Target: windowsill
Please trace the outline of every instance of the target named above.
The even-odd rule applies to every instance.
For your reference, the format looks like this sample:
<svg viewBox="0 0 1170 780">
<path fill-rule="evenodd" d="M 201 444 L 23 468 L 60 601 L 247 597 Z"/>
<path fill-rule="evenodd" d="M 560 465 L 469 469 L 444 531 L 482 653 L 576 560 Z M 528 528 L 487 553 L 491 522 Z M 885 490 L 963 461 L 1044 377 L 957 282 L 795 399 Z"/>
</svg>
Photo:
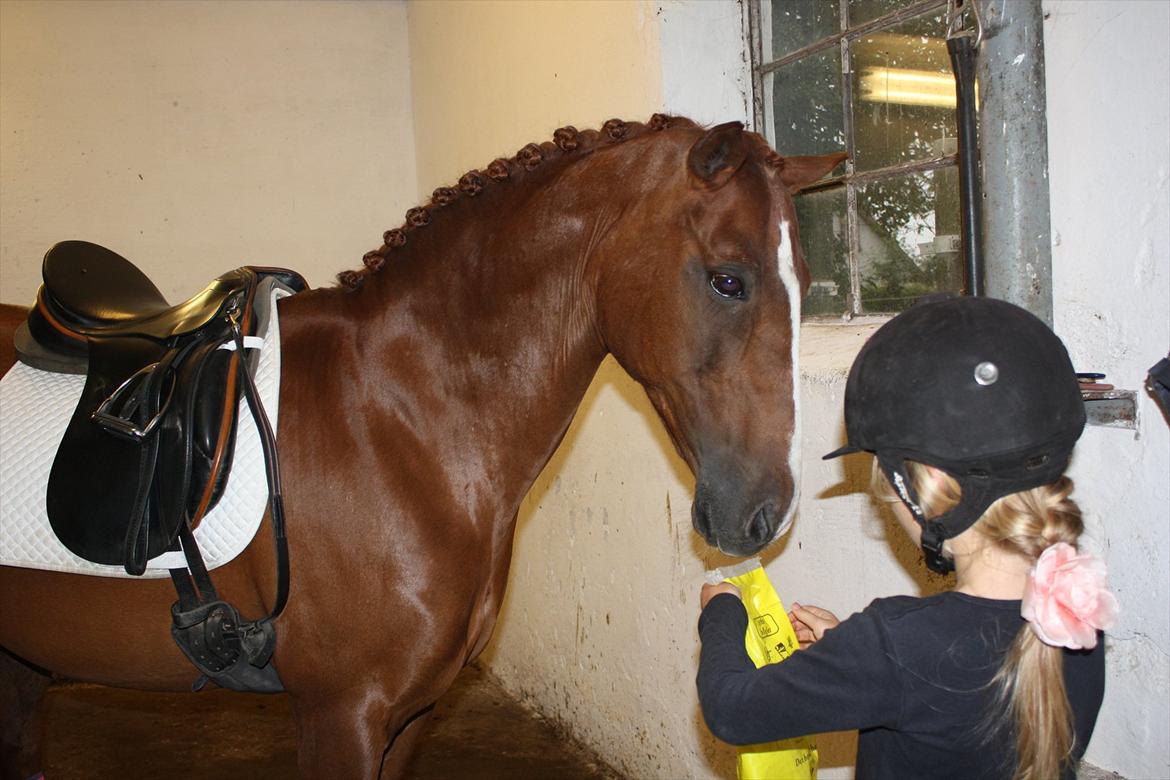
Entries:
<svg viewBox="0 0 1170 780">
<path fill-rule="evenodd" d="M 802 378 L 811 380 L 828 381 L 846 377 L 857 353 L 872 334 L 891 318 L 879 316 L 860 316 L 848 321 L 806 320 L 801 323 L 800 342 L 800 362 Z"/>
<path fill-rule="evenodd" d="M 1136 391 L 1119 389 L 1104 391 L 1082 391 L 1082 397 L 1085 404 L 1087 420 L 1089 425 L 1137 430 L 1137 412 Z"/>
</svg>

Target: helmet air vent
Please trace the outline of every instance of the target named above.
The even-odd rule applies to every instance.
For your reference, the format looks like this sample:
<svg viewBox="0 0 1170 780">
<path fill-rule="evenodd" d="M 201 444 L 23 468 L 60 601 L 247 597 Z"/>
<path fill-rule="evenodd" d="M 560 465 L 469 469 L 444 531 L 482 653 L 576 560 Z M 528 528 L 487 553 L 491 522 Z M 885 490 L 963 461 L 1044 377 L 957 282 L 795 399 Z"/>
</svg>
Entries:
<svg viewBox="0 0 1170 780">
<path fill-rule="evenodd" d="M 1043 453 L 1027 459 L 1025 462 L 1025 469 L 1030 471 L 1041 467 L 1049 463 L 1050 457 L 1048 453 Z"/>
</svg>

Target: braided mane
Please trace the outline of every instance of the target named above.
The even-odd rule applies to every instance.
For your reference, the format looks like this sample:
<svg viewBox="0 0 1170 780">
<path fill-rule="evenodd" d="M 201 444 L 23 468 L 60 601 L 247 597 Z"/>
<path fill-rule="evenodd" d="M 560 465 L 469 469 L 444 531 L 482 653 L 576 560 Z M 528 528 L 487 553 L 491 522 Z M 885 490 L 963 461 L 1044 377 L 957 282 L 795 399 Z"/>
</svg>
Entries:
<svg viewBox="0 0 1170 780">
<path fill-rule="evenodd" d="M 689 119 L 655 113 L 646 124 L 613 119 L 606 121 L 599 130 L 580 131 L 569 125 L 555 131 L 551 141 L 526 144 L 511 158 L 497 158 L 483 170 L 472 170 L 462 176 L 454 187 L 445 186 L 435 189 L 428 204 L 408 209 L 403 226 L 385 231 L 382 246 L 363 255 L 363 269 L 343 271 L 336 276 L 341 285 L 353 291 L 361 288 L 369 275 L 382 269 L 395 250 L 404 246 L 413 232 L 424 227 L 431 221 L 431 210 L 446 208 L 466 198 L 474 198 L 490 187 L 523 180 L 524 175 L 553 160 L 587 154 L 600 147 L 619 143 L 645 134 L 673 127 L 698 127 Z"/>
</svg>

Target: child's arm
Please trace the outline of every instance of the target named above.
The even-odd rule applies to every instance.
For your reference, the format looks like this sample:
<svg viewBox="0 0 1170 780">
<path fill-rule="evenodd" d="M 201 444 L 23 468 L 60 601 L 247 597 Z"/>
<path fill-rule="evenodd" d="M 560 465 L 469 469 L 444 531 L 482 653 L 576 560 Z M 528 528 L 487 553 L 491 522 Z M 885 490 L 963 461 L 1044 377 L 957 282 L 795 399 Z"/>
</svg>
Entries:
<svg viewBox="0 0 1170 780">
<path fill-rule="evenodd" d="M 788 616 L 802 648 L 820 640 L 826 631 L 837 626 L 841 622 L 833 613 L 820 607 L 798 604 L 794 602 Z M 705 609 L 709 601 L 717 595 L 725 593 L 742 599 L 739 589 L 728 581 L 715 584 L 710 583 L 703 585 L 700 596 L 700 608 Z"/>
<path fill-rule="evenodd" d="M 885 630 L 868 610 L 846 620 L 807 649 L 800 650 L 782 662 L 756 669 L 745 650 L 746 612 L 740 600 L 721 593 L 712 595 L 700 618 L 699 628 L 702 644 L 697 682 L 700 705 L 708 728 L 721 740 L 737 745 L 761 743 L 803 735 L 863 727 L 895 725 L 900 716 L 902 697 L 901 678 Z"/>
</svg>

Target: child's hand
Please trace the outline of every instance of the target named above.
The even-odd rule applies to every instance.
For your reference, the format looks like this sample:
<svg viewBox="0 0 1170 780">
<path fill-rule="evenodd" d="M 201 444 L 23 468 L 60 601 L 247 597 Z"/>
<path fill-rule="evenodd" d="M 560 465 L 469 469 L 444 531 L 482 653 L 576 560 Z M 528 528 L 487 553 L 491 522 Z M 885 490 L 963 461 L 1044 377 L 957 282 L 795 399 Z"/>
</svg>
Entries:
<svg viewBox="0 0 1170 780">
<path fill-rule="evenodd" d="M 701 591 L 700 600 L 701 608 L 705 608 L 710 600 L 721 593 L 728 593 L 742 600 L 742 596 L 740 590 L 734 585 L 728 582 L 721 582 L 717 584 L 704 584 Z"/>
<path fill-rule="evenodd" d="M 840 621 L 834 614 L 825 609 L 814 606 L 803 606 L 794 602 L 789 613 L 789 618 L 801 646 L 805 647 L 820 640 L 826 631 L 838 625 Z"/>
</svg>

